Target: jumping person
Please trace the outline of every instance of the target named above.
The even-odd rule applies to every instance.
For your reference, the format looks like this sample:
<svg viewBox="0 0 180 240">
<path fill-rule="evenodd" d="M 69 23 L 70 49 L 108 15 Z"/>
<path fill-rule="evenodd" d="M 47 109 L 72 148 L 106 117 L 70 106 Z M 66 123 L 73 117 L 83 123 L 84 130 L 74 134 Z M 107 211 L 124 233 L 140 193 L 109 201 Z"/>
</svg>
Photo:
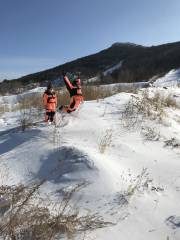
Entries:
<svg viewBox="0 0 180 240">
<path fill-rule="evenodd" d="M 45 115 L 45 121 L 48 122 L 53 122 L 54 120 L 54 116 L 56 111 L 57 103 L 57 97 L 55 91 L 54 91 L 51 83 L 49 83 L 46 90 L 43 95 L 43 101 L 46 112 Z"/>
<path fill-rule="evenodd" d="M 64 112 L 70 113 L 77 110 L 80 105 L 83 101 L 83 97 L 81 87 L 81 82 L 80 77 L 72 74 L 66 73 L 63 71 L 62 75 L 63 75 L 64 82 L 68 91 L 70 95 L 70 104 L 67 106 L 62 106 L 58 109 Z"/>
</svg>

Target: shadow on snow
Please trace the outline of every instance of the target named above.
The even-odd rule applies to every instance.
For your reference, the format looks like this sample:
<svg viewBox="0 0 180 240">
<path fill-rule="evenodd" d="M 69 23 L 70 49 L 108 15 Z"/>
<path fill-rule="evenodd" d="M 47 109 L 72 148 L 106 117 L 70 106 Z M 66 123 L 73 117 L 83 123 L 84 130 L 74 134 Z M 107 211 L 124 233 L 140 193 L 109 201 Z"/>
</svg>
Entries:
<svg viewBox="0 0 180 240">
<path fill-rule="evenodd" d="M 4 154 L 12 150 L 26 142 L 31 140 L 37 137 L 41 131 L 37 129 L 33 129 L 30 131 L 15 133 L 8 135 L 7 135 L 0 139 L 1 140 L 6 139 L 1 143 L 0 144 L 0 155 L 3 154 Z"/>
<path fill-rule="evenodd" d="M 76 148 L 72 147 L 61 147 L 61 148 L 54 152 L 50 154 L 46 157 L 41 159 L 42 164 L 37 174 L 34 174 L 34 178 L 40 180 L 44 179 L 48 181 L 50 181 L 54 183 L 65 183 L 69 182 L 87 180 L 89 174 L 93 175 L 92 174 L 92 170 L 95 170 L 93 163 L 86 154 L 82 152 Z"/>
</svg>

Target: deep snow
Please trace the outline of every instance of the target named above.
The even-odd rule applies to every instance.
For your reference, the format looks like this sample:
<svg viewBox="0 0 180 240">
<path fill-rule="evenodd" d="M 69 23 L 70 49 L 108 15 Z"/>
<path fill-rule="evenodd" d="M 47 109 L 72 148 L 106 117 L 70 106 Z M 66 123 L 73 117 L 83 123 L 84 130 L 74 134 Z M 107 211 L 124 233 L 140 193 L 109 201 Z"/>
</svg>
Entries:
<svg viewBox="0 0 180 240">
<path fill-rule="evenodd" d="M 115 222 L 113 226 L 88 233 L 87 239 L 107 240 L 111 239 L 136 240 L 164 240 L 169 239 L 180 240 L 180 211 L 179 207 L 180 191 L 180 148 L 165 147 L 165 141 L 174 138 L 180 142 L 180 110 L 168 108 L 165 124 L 159 124 L 154 121 L 148 121 L 144 123 L 144 127 L 152 127 L 160 136 L 159 141 L 148 141 L 144 139 L 141 129 L 130 130 L 122 126 L 121 116 L 124 106 L 131 97 L 131 93 L 120 93 L 111 97 L 96 101 L 85 102 L 79 112 L 64 117 L 63 122 L 60 127 L 48 126 L 42 123 L 24 132 L 13 129 L 17 124 L 18 113 L 6 113 L 0 117 L 1 132 L 0 137 L 0 184 L 11 184 L 25 183 L 45 179 L 44 191 L 53 195 L 60 188 L 68 188 L 83 181 L 91 183 L 74 196 L 74 201 L 82 212 L 98 213 L 107 221 Z M 112 141 L 103 154 L 100 151 L 100 143 L 108 132 L 112 133 Z M 171 93 L 180 102 L 180 88 L 159 88 L 160 93 L 167 94 Z M 156 89 L 152 88 L 149 90 L 153 93 Z"/>
</svg>

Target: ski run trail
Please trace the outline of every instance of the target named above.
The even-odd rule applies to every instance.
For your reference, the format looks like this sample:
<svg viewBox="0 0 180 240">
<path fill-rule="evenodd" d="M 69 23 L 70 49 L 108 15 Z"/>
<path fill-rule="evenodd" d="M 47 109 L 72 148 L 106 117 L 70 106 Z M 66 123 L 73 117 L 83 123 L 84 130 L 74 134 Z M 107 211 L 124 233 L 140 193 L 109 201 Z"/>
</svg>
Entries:
<svg viewBox="0 0 180 240">
<path fill-rule="evenodd" d="M 105 221 L 114 223 L 113 225 L 87 233 L 86 239 L 109 240 L 180 240 L 180 109 L 166 108 L 167 115 L 162 124 L 154 120 L 145 120 L 141 125 L 134 128 L 126 128 L 123 123 L 123 109 L 133 94 L 123 92 L 107 98 L 94 101 L 85 101 L 81 109 L 71 115 L 65 115 L 58 127 L 41 123 L 23 132 L 16 129 L 18 112 L 0 114 L 0 185 L 6 185 L 25 184 L 45 179 L 47 180 L 42 187 L 42 193 L 50 194 L 60 202 L 62 193 L 59 189 L 66 191 L 79 183 L 88 182 L 88 184 L 73 196 L 74 207 L 78 209 L 82 214 L 95 213 L 101 216 Z M 148 89 L 152 94 L 157 90 L 166 95 L 170 93 L 180 104 L 180 88 L 172 87 L 165 89 L 160 87 Z M 154 139 L 148 139 L 145 134 L 148 129 L 153 129 Z M 167 145 L 168 140 L 176 141 L 174 145 Z M 139 90 L 139 96 L 143 90 Z"/>
</svg>

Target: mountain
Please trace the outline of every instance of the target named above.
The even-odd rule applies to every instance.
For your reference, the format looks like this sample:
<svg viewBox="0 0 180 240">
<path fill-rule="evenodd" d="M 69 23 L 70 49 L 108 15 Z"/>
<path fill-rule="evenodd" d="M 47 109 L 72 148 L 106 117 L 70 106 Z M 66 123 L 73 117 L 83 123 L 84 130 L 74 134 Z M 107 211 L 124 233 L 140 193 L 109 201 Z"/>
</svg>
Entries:
<svg viewBox="0 0 180 240">
<path fill-rule="evenodd" d="M 151 78 L 156 75 L 161 76 L 168 72 L 169 70 L 173 69 L 180 68 L 180 42 L 176 42 L 155 46 L 147 47 L 131 43 L 115 43 L 110 47 L 106 49 L 95 54 L 84 57 L 47 70 L 21 77 L 21 78 L 9 81 L 7 80 L 3 81 L 0 85 L 1 92 L 8 91 L 11 89 L 11 91 L 18 89 L 18 88 L 31 87 L 44 84 L 48 81 L 54 81 L 60 78 L 62 70 L 73 72 L 81 72 L 81 76 L 82 80 L 86 80 L 92 78 L 96 76 L 100 76 L 100 83 L 125 82 L 134 82 L 147 80 Z M 120 63 L 121 61 L 122 65 L 118 68 L 117 68 L 107 76 L 104 76 L 104 71 Z"/>
</svg>

